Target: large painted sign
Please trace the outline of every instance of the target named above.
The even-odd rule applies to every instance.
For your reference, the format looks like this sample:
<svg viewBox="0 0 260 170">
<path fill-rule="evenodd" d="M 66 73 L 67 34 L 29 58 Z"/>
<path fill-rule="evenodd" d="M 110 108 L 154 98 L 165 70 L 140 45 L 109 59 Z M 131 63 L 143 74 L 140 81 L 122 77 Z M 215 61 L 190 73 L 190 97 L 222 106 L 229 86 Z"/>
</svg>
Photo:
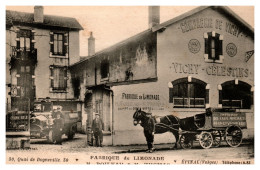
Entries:
<svg viewBox="0 0 260 170">
<path fill-rule="evenodd" d="M 214 112 L 212 116 L 213 118 L 213 127 L 225 127 L 233 125 L 236 125 L 242 128 L 245 127 L 246 127 L 246 118 L 245 113 L 241 113 L 231 112 L 233 113 L 227 112 Z"/>
<path fill-rule="evenodd" d="M 123 93 L 122 92 L 120 101 L 116 102 L 115 105 L 119 111 L 133 111 L 137 109 L 138 108 L 140 108 L 145 111 L 159 111 L 164 110 L 164 104 L 160 99 L 160 95 L 158 94 L 137 93 L 130 93 L 132 94 L 127 93 Z"/>
<path fill-rule="evenodd" d="M 212 64 L 214 65 L 203 66 L 200 64 L 188 64 L 176 63 L 172 63 L 172 67 L 171 65 L 170 68 L 174 73 L 185 74 L 200 74 L 204 72 L 206 72 L 207 75 L 212 76 L 221 76 L 240 77 L 248 77 L 249 75 L 249 69 L 245 67 L 244 68 L 240 67 L 231 67 L 223 65 L 219 66 L 219 65 Z"/>
<path fill-rule="evenodd" d="M 237 25 L 230 22 L 221 20 L 221 19 L 206 18 L 202 17 L 204 18 L 194 18 L 185 20 L 179 24 L 182 31 L 182 33 L 184 33 L 197 29 L 206 28 L 210 28 L 218 30 L 222 30 L 234 36 L 238 37 L 242 31 Z"/>
</svg>

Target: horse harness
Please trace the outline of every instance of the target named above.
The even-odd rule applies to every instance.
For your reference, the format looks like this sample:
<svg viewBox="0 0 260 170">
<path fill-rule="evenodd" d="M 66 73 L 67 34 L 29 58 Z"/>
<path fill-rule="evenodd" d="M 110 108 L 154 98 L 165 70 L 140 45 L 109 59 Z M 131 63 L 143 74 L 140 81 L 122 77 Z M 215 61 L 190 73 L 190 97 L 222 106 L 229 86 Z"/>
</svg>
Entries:
<svg viewBox="0 0 260 170">
<path fill-rule="evenodd" d="M 167 128 L 177 131 L 179 131 L 179 129 L 172 128 L 175 126 L 181 125 L 179 123 L 177 124 L 173 124 L 169 117 L 167 116 L 165 116 L 171 125 L 169 125 L 162 123 L 156 123 L 155 126 L 158 126 L 163 128 Z M 175 116 L 174 116 L 176 120 L 177 120 Z"/>
</svg>

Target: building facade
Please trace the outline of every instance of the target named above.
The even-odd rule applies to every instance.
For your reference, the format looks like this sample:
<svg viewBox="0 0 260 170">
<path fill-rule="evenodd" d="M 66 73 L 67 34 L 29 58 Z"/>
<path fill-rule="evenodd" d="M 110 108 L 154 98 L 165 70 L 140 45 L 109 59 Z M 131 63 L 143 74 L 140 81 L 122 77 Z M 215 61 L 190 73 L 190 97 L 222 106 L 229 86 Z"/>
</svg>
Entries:
<svg viewBox="0 0 260 170">
<path fill-rule="evenodd" d="M 73 63 L 79 61 L 79 31 L 83 29 L 76 19 L 72 18 L 48 15 L 44 15 L 44 10 L 42 6 L 34 6 L 34 13 L 29 13 L 7 10 L 6 15 L 6 92 L 7 112 L 14 111 L 19 114 L 21 113 L 35 110 L 35 102 L 51 102 L 55 105 L 60 105 L 66 111 L 81 111 L 80 102 L 74 100 L 71 84 L 71 78 L 68 66 Z M 50 111 L 50 108 L 46 108 L 42 111 Z"/>
<path fill-rule="evenodd" d="M 93 55 L 71 66 L 72 79 L 75 79 L 74 91 L 83 102 L 82 121 L 84 128 L 91 127 L 91 121 L 93 117 L 93 111 L 100 113 L 105 123 L 105 129 L 104 144 L 111 145 L 122 145 L 146 143 L 141 126 L 133 126 L 133 114 L 137 107 L 145 111 L 151 110 L 153 115 L 162 116 L 172 114 L 182 118 L 205 112 L 206 108 L 212 107 L 217 108 L 231 108 L 237 111 L 246 113 L 247 129 L 243 130 L 244 138 L 254 138 L 254 106 L 253 102 L 254 84 L 254 30 L 227 7 L 199 7 L 193 10 L 166 22 L 159 24 L 159 9 L 154 8 L 148 11 L 156 14 L 150 16 L 155 18 L 149 19 L 151 28 L 141 33 Z M 175 139 L 171 133 L 157 134 L 154 143 L 173 143 Z"/>
</svg>

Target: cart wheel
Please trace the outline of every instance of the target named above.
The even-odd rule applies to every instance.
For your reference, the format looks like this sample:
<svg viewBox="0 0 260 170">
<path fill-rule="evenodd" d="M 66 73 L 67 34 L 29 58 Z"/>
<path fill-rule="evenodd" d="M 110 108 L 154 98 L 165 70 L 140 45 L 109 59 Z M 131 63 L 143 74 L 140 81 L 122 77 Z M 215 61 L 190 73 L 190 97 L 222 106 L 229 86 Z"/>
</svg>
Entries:
<svg viewBox="0 0 260 170">
<path fill-rule="evenodd" d="M 228 145 L 232 147 L 238 147 L 242 142 L 242 131 L 240 127 L 235 125 L 231 126 L 226 128 L 225 139 Z"/>
<path fill-rule="evenodd" d="M 179 140 L 180 144 L 180 146 L 184 149 L 191 149 L 193 146 L 193 140 L 191 135 L 187 134 L 183 134 L 183 136 L 182 134 Z"/>
<path fill-rule="evenodd" d="M 219 147 L 221 143 L 221 131 L 220 131 L 216 130 L 218 131 L 214 131 L 212 132 L 213 140 L 213 146 L 215 147 Z"/>
<path fill-rule="evenodd" d="M 47 141 L 51 143 L 55 142 L 54 141 L 53 136 L 53 130 L 50 130 L 47 137 Z"/>
<path fill-rule="evenodd" d="M 213 137 L 210 132 L 201 132 L 201 133 L 199 137 L 199 141 L 200 145 L 202 148 L 207 149 L 211 147 L 213 143 Z"/>
</svg>

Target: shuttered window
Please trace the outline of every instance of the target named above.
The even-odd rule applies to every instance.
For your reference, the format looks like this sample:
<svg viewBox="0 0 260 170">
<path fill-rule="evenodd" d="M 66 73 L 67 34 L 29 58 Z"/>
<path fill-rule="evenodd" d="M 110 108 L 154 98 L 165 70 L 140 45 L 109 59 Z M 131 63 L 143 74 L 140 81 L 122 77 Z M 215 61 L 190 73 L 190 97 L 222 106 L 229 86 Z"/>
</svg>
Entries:
<svg viewBox="0 0 260 170">
<path fill-rule="evenodd" d="M 50 35 L 50 52 L 53 54 L 51 55 L 66 56 L 68 52 L 68 34 L 66 33 L 55 33 L 51 32 Z"/>
<path fill-rule="evenodd" d="M 213 31 L 214 32 L 209 32 L 204 34 L 205 46 L 205 52 L 206 58 L 205 56 L 205 61 L 210 62 L 222 62 L 223 52 L 223 36 Z"/>
<path fill-rule="evenodd" d="M 66 90 L 67 86 L 67 68 L 65 67 L 52 67 L 51 70 L 51 87 L 53 91 L 58 90 Z"/>
</svg>

